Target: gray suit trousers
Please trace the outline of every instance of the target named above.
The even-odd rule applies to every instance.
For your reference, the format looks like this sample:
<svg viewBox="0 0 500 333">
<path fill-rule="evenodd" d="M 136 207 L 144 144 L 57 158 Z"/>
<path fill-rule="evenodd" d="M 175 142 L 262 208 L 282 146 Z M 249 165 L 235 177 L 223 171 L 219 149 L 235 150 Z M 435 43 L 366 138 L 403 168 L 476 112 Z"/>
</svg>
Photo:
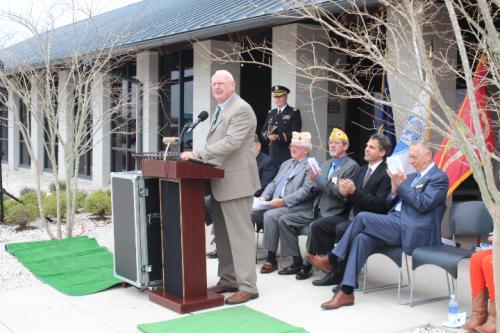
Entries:
<svg viewBox="0 0 500 333">
<path fill-rule="evenodd" d="M 276 253 L 277 251 L 280 238 L 278 223 L 279 218 L 284 215 L 290 213 L 300 210 L 300 207 L 295 206 L 293 207 L 288 207 L 284 207 L 276 208 L 263 211 L 264 210 L 257 210 L 252 211 L 252 221 L 257 224 L 263 224 L 264 230 L 263 247 L 269 251 Z"/>
<path fill-rule="evenodd" d="M 219 258 L 218 275 L 220 278 L 220 283 L 225 286 L 238 288 L 243 291 L 250 292 L 257 292 L 256 280 L 257 281 L 255 262 L 256 253 L 255 240 L 255 231 L 252 222 L 250 218 L 253 196 L 249 196 L 232 200 L 224 201 L 218 201 L 213 198 L 212 203 L 213 222 L 217 246 L 218 260 Z"/>
<path fill-rule="evenodd" d="M 281 256 L 293 256 L 297 257 L 301 255 L 299 246 L 298 241 L 298 231 L 305 226 L 310 224 L 314 220 L 303 214 L 289 214 L 279 217 L 278 222 L 279 231 L 279 235 L 281 242 Z"/>
<path fill-rule="evenodd" d="M 345 269 L 341 285 L 346 285 L 355 288 L 357 284 L 359 273 L 368 258 L 375 248 L 385 245 L 390 245 L 394 246 L 401 245 L 401 225 L 399 212 L 393 212 L 386 215 L 367 212 L 360 212 L 347 229 L 344 235 L 332 252 L 340 260 L 345 261 Z"/>
</svg>

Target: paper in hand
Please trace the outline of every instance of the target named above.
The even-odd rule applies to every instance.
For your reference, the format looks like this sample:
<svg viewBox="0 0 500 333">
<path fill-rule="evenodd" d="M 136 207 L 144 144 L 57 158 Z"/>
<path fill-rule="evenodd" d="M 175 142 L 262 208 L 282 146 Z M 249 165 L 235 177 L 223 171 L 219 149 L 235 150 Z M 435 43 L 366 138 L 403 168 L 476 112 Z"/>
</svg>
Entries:
<svg viewBox="0 0 500 333">
<path fill-rule="evenodd" d="M 269 201 L 260 201 L 260 199 L 256 197 L 253 198 L 253 202 L 252 209 L 255 210 L 266 210 L 270 208 L 269 205 Z"/>
<path fill-rule="evenodd" d="M 317 161 L 314 157 L 309 157 L 307 160 L 308 163 L 310 168 L 314 170 L 316 173 L 320 173 L 321 171 L 321 169 Z"/>
<path fill-rule="evenodd" d="M 394 155 L 387 158 L 387 166 L 388 170 L 392 173 L 402 172 L 406 175 L 413 173 L 415 170 L 411 164 L 409 163 L 409 159 L 407 155 L 408 154 L 397 154 L 399 155 Z"/>
</svg>

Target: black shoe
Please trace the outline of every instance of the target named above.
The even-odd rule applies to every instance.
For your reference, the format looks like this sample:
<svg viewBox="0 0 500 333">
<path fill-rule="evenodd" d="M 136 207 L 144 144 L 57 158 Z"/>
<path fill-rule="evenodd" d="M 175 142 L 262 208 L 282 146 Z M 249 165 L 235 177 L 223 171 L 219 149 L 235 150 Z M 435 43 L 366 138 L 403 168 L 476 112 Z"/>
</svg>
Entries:
<svg viewBox="0 0 500 333">
<path fill-rule="evenodd" d="M 206 256 L 211 259 L 213 259 L 218 258 L 217 251 L 218 250 L 213 250 L 215 251 L 208 252 L 207 251 Z"/>
<path fill-rule="evenodd" d="M 330 272 L 324 277 L 320 279 L 314 280 L 312 282 L 313 285 L 318 286 L 324 286 L 337 285 L 341 282 L 341 278 L 339 274 L 337 273 Z"/>
<path fill-rule="evenodd" d="M 298 266 L 294 266 L 292 265 L 287 267 L 286 267 L 278 272 L 279 275 L 292 275 L 296 274 L 301 270 L 302 266 L 303 265 Z"/>
<path fill-rule="evenodd" d="M 312 276 L 312 266 L 310 265 L 303 265 L 300 270 L 295 276 L 297 280 L 303 280 L 307 279 Z"/>
</svg>

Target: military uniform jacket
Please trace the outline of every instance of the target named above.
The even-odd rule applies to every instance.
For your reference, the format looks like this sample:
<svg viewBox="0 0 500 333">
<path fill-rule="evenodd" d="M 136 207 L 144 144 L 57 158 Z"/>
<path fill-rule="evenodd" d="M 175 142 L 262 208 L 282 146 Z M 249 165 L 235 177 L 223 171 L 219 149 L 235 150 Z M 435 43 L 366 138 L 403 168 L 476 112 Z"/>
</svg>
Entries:
<svg viewBox="0 0 500 333">
<path fill-rule="evenodd" d="M 291 141 L 293 131 L 300 132 L 302 124 L 300 112 L 299 110 L 287 105 L 283 111 L 278 115 L 278 108 L 276 108 L 269 111 L 265 122 L 261 130 L 261 135 L 265 141 L 269 143 L 269 154 L 277 164 L 281 165 L 285 161 L 291 158 L 289 150 L 289 145 Z M 278 134 L 278 140 L 270 142 L 267 137 L 268 133 L 273 134 Z"/>
</svg>

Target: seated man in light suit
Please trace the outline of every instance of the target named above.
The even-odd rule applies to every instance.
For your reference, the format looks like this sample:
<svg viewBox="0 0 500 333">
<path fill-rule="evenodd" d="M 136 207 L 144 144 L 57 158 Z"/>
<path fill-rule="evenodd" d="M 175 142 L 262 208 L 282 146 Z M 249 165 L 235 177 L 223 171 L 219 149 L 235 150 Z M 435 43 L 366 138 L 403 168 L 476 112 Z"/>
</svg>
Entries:
<svg viewBox="0 0 500 333">
<path fill-rule="evenodd" d="M 332 159 L 326 161 L 321 164 L 321 171 L 317 172 L 310 168 L 309 176 L 312 182 L 312 192 L 317 195 L 314 202 L 312 209 L 287 214 L 280 217 L 278 221 L 279 229 L 279 237 L 281 241 L 281 256 L 293 256 L 293 263 L 279 272 L 280 275 L 286 275 L 297 274 L 296 279 L 302 279 L 310 276 L 312 266 L 310 264 L 304 265 L 300 251 L 298 241 L 298 230 L 316 220 L 342 214 L 347 221 L 348 217 L 348 210 L 342 195 L 339 191 L 338 183 L 340 179 L 353 179 L 359 167 L 355 161 L 346 155 L 349 145 L 349 141 L 347 135 L 338 128 L 334 128 L 329 138 L 329 152 Z"/>
<path fill-rule="evenodd" d="M 261 268 L 261 273 L 271 273 L 277 269 L 276 253 L 279 241 L 278 222 L 278 218 L 284 214 L 301 210 L 310 210 L 312 206 L 311 182 L 307 175 L 308 165 L 307 158 L 312 147 L 311 140 L 311 134 L 308 132 L 293 132 L 290 148 L 292 158 L 285 161 L 281 166 L 275 178 L 267 185 L 260 198 L 260 201 L 270 201 L 268 210 L 252 210 L 252 221 L 256 224 L 264 224 L 264 246 L 268 251 L 267 259 Z"/>
<path fill-rule="evenodd" d="M 342 306 L 354 304 L 354 290 L 360 270 L 374 249 L 383 245 L 402 246 L 404 252 L 410 255 L 416 247 L 439 245 L 441 240 L 441 222 L 446 209 L 445 201 L 448 188 L 448 177 L 433 163 L 433 150 L 425 143 L 415 143 L 410 146 L 408 154 L 410 162 L 417 172 L 411 174 L 407 177 L 403 172 L 389 173 L 391 180 L 391 193 L 387 196 L 388 205 L 391 209 L 388 214 L 379 214 L 367 212 L 360 212 L 351 224 L 338 244 L 327 256 L 309 256 L 308 259 L 316 266 L 326 271 L 335 271 L 343 276 L 340 288 L 330 300 L 320 306 L 325 309 L 336 309 Z"/>
</svg>

